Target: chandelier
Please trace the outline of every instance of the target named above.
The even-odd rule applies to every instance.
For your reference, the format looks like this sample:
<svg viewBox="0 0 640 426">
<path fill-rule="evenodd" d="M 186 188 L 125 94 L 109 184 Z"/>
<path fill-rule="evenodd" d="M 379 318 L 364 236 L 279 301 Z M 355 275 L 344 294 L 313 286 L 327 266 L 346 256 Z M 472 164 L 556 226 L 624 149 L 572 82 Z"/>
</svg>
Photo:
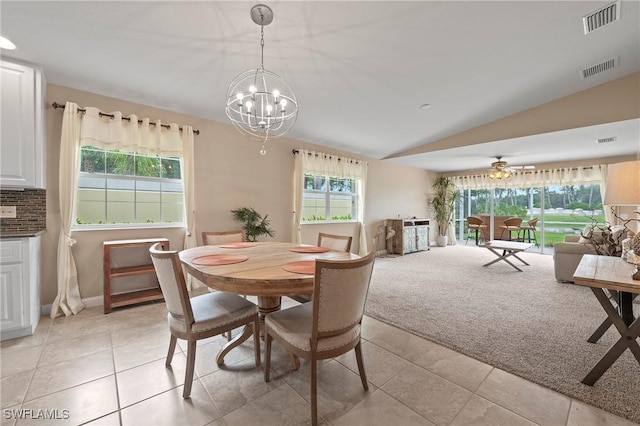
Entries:
<svg viewBox="0 0 640 426">
<path fill-rule="evenodd" d="M 491 163 L 491 169 L 488 174 L 489 179 L 496 180 L 505 180 L 510 179 L 513 173 L 511 169 L 507 166 L 507 162 L 501 160 L 502 157 L 496 157 L 498 161 Z"/>
<path fill-rule="evenodd" d="M 263 4 L 257 4 L 251 8 L 250 14 L 253 22 L 261 26 L 261 63 L 259 68 L 246 71 L 240 74 L 230 83 L 227 94 L 226 113 L 233 124 L 239 131 L 252 139 L 262 141 L 261 155 L 266 155 L 265 144 L 269 140 L 282 136 L 293 126 L 296 120 L 298 111 L 298 105 L 296 97 L 292 90 L 282 77 L 264 68 L 264 26 L 269 25 L 273 19 L 273 12 L 269 7 Z"/>
</svg>

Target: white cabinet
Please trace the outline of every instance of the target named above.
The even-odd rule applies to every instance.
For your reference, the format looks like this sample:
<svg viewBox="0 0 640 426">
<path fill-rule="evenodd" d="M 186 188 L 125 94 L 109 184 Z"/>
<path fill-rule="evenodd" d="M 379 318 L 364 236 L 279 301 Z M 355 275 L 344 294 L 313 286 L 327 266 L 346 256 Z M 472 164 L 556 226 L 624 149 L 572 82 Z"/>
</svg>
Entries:
<svg viewBox="0 0 640 426">
<path fill-rule="evenodd" d="M 37 327 L 41 312 L 40 293 L 40 264 L 41 236 L 27 238 L 5 239 L 0 240 L 0 326 L 1 340 L 15 338 L 29 335 L 33 333 Z"/>
<path fill-rule="evenodd" d="M 429 230 L 429 219 L 416 219 L 387 219 L 387 228 L 395 230 L 395 234 L 388 242 L 387 251 L 390 253 L 403 254 L 430 249 Z"/>
<path fill-rule="evenodd" d="M 45 81 L 40 67 L 11 59 L 3 58 L 0 62 L 0 96 L 1 100 L 0 129 L 0 186 L 5 187 L 30 188 L 45 188 L 45 172 L 44 113 Z"/>
</svg>

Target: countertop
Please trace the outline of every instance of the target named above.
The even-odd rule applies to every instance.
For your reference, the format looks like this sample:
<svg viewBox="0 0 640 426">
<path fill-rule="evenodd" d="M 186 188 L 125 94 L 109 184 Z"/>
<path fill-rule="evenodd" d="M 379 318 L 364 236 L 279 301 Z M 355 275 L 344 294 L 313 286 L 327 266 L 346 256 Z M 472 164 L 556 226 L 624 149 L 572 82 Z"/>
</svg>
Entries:
<svg viewBox="0 0 640 426">
<path fill-rule="evenodd" d="M 14 231 L 4 232 L 0 233 L 0 239 L 19 238 L 24 238 L 35 237 L 41 235 L 45 232 L 45 230 L 41 230 L 39 231 Z"/>
</svg>

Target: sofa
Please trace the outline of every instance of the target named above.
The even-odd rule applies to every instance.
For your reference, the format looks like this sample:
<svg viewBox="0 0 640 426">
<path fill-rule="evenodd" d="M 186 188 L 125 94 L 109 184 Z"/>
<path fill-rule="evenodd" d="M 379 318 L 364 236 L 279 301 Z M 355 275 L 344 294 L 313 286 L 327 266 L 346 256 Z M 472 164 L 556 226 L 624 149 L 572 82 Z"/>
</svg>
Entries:
<svg viewBox="0 0 640 426">
<path fill-rule="evenodd" d="M 573 282 L 573 275 L 584 254 L 594 254 L 620 256 L 622 251 L 622 242 L 626 237 L 627 227 L 620 225 L 616 225 L 609 227 L 596 227 L 588 226 L 582 231 L 582 235 L 566 235 L 563 243 L 554 243 L 554 268 L 556 280 L 560 282 Z M 589 240 L 596 244 L 598 251 L 594 246 Z"/>
<path fill-rule="evenodd" d="M 573 282 L 573 275 L 584 254 L 596 254 L 595 249 L 590 245 L 579 242 L 581 237 L 578 235 L 565 235 L 564 242 L 554 243 L 554 267 L 555 277 L 558 282 Z"/>
</svg>

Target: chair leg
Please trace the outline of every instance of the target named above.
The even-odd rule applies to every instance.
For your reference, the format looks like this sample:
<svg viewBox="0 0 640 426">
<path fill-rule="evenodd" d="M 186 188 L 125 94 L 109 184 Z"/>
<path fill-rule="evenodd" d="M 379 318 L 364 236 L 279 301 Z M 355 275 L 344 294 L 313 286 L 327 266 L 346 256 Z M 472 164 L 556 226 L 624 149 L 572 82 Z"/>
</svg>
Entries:
<svg viewBox="0 0 640 426">
<path fill-rule="evenodd" d="M 264 374 L 264 378 L 265 382 L 270 382 L 270 370 L 271 356 L 271 352 L 272 336 L 265 332 L 265 353 Z"/>
<path fill-rule="evenodd" d="M 317 418 L 317 362 L 315 358 L 316 357 L 312 357 L 310 361 L 311 373 L 311 385 L 310 383 L 311 391 L 311 414 L 312 426 L 317 426 L 318 423 Z"/>
<path fill-rule="evenodd" d="M 355 351 L 359 372 L 363 387 L 365 391 L 368 391 L 368 384 L 364 367 L 363 358 L 361 348 L 361 342 L 359 342 L 354 349 Z"/>
<path fill-rule="evenodd" d="M 227 337 L 227 340 L 230 341 L 232 340 L 232 330 L 230 330 L 226 333 Z"/>
<path fill-rule="evenodd" d="M 167 367 L 171 366 L 172 359 L 174 354 L 177 341 L 177 337 L 173 335 L 171 335 L 170 339 L 170 343 L 166 360 L 165 365 Z"/>
<path fill-rule="evenodd" d="M 256 316 L 256 320 L 254 321 L 253 328 L 254 340 L 255 360 L 256 366 L 260 366 L 261 361 L 260 358 L 261 358 L 260 353 L 260 325 L 259 320 Z"/>
<path fill-rule="evenodd" d="M 185 399 L 189 398 L 192 386 L 194 371 L 195 364 L 196 346 L 196 340 L 188 340 L 187 359 L 187 363 L 186 367 L 184 389 L 183 394 L 183 398 Z"/>
</svg>

